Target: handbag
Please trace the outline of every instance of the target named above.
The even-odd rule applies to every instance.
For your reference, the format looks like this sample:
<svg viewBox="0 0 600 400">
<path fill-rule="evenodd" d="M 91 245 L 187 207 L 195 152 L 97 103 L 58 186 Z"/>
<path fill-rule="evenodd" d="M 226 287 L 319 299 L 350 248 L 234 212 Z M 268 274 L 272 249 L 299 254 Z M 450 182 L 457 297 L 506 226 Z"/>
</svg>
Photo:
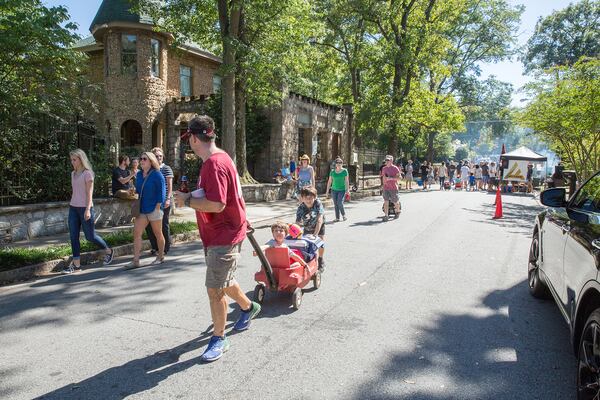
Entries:
<svg viewBox="0 0 600 400">
<path fill-rule="evenodd" d="M 154 171 L 151 171 L 144 179 L 138 198 L 134 200 L 131 206 L 131 217 L 136 218 L 140 216 L 141 212 L 141 199 L 145 183 L 148 178 Z"/>
</svg>

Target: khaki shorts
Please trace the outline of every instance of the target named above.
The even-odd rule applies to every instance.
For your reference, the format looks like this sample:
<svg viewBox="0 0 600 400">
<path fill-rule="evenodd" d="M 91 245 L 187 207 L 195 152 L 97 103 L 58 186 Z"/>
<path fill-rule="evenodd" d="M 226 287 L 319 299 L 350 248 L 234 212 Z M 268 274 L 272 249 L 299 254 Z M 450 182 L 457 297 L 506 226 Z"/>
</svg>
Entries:
<svg viewBox="0 0 600 400">
<path fill-rule="evenodd" d="M 383 197 L 384 201 L 390 201 L 394 203 L 397 203 L 399 199 L 398 196 L 398 192 L 395 190 L 383 190 Z"/>
<path fill-rule="evenodd" d="M 163 216 L 163 211 L 162 209 L 156 210 L 156 209 L 151 213 L 143 214 L 145 213 L 140 214 L 139 218 L 144 219 L 146 219 L 148 222 L 162 220 Z"/>
<path fill-rule="evenodd" d="M 238 261 L 240 257 L 241 242 L 237 244 L 224 246 L 212 246 L 205 248 L 205 258 L 207 267 L 205 284 L 207 288 L 221 289 L 231 286 L 236 283 L 234 275 L 236 270 Z"/>
</svg>

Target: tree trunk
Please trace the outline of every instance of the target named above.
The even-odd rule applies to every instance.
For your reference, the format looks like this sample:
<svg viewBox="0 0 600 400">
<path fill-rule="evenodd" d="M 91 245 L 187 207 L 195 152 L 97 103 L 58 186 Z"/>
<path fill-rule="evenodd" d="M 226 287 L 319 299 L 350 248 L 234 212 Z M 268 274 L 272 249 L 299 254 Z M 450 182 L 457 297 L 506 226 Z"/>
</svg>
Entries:
<svg viewBox="0 0 600 400">
<path fill-rule="evenodd" d="M 427 159 L 428 163 L 433 163 L 434 153 L 434 142 L 436 135 L 437 137 L 437 132 L 429 132 L 428 135 Z"/>
<path fill-rule="evenodd" d="M 244 74 L 242 71 L 238 71 L 235 88 L 236 128 L 236 165 L 240 179 L 242 184 L 253 184 L 258 183 L 251 175 L 248 170 L 247 165 L 246 140 L 246 82 Z"/>
<path fill-rule="evenodd" d="M 218 0 L 219 21 L 223 48 L 223 63 L 221 68 L 223 72 L 222 83 L 222 148 L 230 155 L 235 163 L 236 153 L 236 134 L 235 127 L 236 123 L 235 119 L 236 115 L 235 110 L 235 85 L 236 63 L 236 54 L 235 41 L 237 40 L 239 31 L 239 22 L 241 14 L 241 4 L 239 0 Z"/>
</svg>

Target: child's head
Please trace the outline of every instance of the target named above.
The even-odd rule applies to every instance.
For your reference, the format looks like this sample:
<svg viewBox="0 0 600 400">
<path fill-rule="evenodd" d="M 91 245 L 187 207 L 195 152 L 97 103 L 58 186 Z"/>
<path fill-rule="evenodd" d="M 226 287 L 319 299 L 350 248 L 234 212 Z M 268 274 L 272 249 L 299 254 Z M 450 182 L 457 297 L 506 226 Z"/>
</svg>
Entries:
<svg viewBox="0 0 600 400">
<path fill-rule="evenodd" d="M 283 241 L 288 233 L 288 227 L 286 223 L 279 221 L 278 221 L 271 225 L 271 230 L 273 235 L 273 239 L 279 244 L 283 243 Z"/>
<path fill-rule="evenodd" d="M 289 236 L 292 238 L 297 239 L 301 238 L 303 231 L 302 233 L 302 229 L 299 225 L 295 224 L 290 224 L 288 229 L 289 233 Z"/>
<path fill-rule="evenodd" d="M 305 187 L 301 189 L 300 194 L 302 202 L 308 207 L 312 207 L 317 196 L 317 194 L 316 190 L 312 187 Z"/>
</svg>

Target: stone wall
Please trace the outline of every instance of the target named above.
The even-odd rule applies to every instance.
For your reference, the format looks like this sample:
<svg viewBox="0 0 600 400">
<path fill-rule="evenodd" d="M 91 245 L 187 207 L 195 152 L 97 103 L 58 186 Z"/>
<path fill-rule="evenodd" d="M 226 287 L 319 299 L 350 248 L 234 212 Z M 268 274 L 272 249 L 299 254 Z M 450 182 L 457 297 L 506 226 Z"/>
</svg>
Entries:
<svg viewBox="0 0 600 400">
<path fill-rule="evenodd" d="M 68 232 L 68 222 L 69 202 L 53 202 L 0 208 L 0 243 L 8 243 L 61 233 Z M 106 227 L 123 225 L 131 223 L 131 201 L 109 198 L 94 199 L 95 227 Z M 243 185 L 242 189 L 245 202 L 268 202 L 292 198 L 293 185 L 287 182 L 282 184 Z"/>
<path fill-rule="evenodd" d="M 68 232 L 68 222 L 69 202 L 52 202 L 18 206 L 4 207 L 0 208 L 0 243 L 7 243 L 60 233 Z M 97 227 L 117 226 L 131 222 L 131 201 L 109 198 L 107 199 L 94 199 L 95 223 Z"/>
<path fill-rule="evenodd" d="M 286 182 L 282 184 L 266 184 L 242 185 L 242 189 L 244 200 L 247 202 L 270 202 L 278 200 L 290 199 L 293 192 L 294 187 L 292 183 Z"/>
</svg>

